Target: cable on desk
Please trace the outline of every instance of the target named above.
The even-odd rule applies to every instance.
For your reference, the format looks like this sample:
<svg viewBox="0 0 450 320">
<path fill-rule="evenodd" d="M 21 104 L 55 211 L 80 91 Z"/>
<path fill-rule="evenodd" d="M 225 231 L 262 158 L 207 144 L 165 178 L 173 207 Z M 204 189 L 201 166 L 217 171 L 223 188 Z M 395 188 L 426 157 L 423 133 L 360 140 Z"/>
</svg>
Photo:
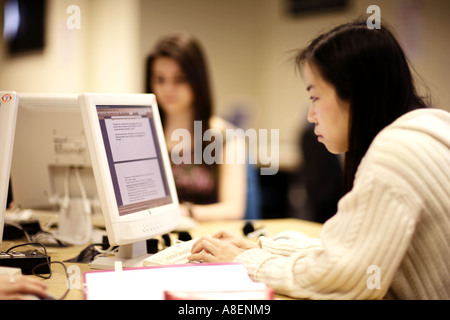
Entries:
<svg viewBox="0 0 450 320">
<path fill-rule="evenodd" d="M 119 248 L 118 246 L 111 246 L 106 250 L 102 250 L 97 247 L 94 248 L 98 251 L 99 251 L 100 254 L 96 256 L 101 257 L 107 257 L 111 255 L 113 255 L 117 253 Z"/>
<path fill-rule="evenodd" d="M 13 255 L 13 254 L 10 253 L 5 251 L 0 251 L 0 255 L 6 255 L 4 254 L 9 255 L 12 259 Z"/>
<path fill-rule="evenodd" d="M 79 255 L 73 258 L 67 260 L 64 262 L 73 262 L 84 263 L 88 263 L 92 262 L 95 257 L 99 255 L 106 254 L 110 252 L 112 252 L 117 248 L 116 246 L 112 247 L 108 247 L 110 248 L 106 250 L 99 249 L 105 244 L 98 243 L 96 244 L 91 244 L 89 245 L 80 252 Z"/>
<path fill-rule="evenodd" d="M 46 231 L 41 231 L 36 234 L 33 237 L 34 240 L 40 242 L 37 240 L 46 240 L 50 239 L 54 241 L 58 246 L 65 247 L 71 246 L 71 244 L 64 243 L 62 240 L 58 239 L 55 235 L 50 232 Z"/>
<path fill-rule="evenodd" d="M 46 247 L 41 243 L 37 242 L 30 242 L 28 243 L 20 244 L 9 248 L 6 252 L 8 255 L 10 251 L 16 248 L 26 246 L 38 246 L 42 247 L 44 251 L 44 254 L 45 260 L 48 262 L 39 264 L 40 265 L 48 265 L 49 275 L 50 276 L 46 277 L 40 275 L 38 276 L 45 279 L 49 279 L 51 276 L 52 275 L 50 265 L 51 265 L 49 257 L 47 251 Z M 32 269 L 34 270 L 37 266 L 36 266 Z"/>
<path fill-rule="evenodd" d="M 44 279 L 49 279 L 51 278 L 53 273 L 52 272 L 51 265 L 54 264 L 59 264 L 63 266 L 67 281 L 67 289 L 65 292 L 58 300 L 62 300 L 66 297 L 70 290 L 70 276 L 69 276 L 67 268 L 63 262 L 59 261 L 54 261 L 50 262 L 46 247 L 42 243 L 36 242 L 30 242 L 28 243 L 20 244 L 9 248 L 8 250 L 3 253 L 10 255 L 11 255 L 9 252 L 14 249 L 25 246 L 39 246 L 43 248 L 46 261 L 47 262 L 41 263 L 33 267 L 32 272 L 33 275 Z M 44 276 L 41 274 L 36 273 L 36 269 L 43 266 L 47 266 L 49 271 L 49 275 L 48 276 Z"/>
<path fill-rule="evenodd" d="M 40 275 L 41 274 L 36 274 L 35 271 L 36 268 L 44 266 L 47 263 L 42 263 L 35 266 L 32 271 L 33 275 L 46 279 L 49 279 L 51 276 L 52 275 L 51 270 L 51 264 L 59 264 L 63 266 L 65 275 L 66 275 L 67 284 L 67 288 L 65 292 L 58 300 L 62 300 L 66 297 L 70 290 L 70 276 L 69 276 L 67 268 L 63 262 L 59 261 L 52 261 L 48 266 L 51 274 L 50 275 L 48 278 L 45 278 Z"/>
</svg>

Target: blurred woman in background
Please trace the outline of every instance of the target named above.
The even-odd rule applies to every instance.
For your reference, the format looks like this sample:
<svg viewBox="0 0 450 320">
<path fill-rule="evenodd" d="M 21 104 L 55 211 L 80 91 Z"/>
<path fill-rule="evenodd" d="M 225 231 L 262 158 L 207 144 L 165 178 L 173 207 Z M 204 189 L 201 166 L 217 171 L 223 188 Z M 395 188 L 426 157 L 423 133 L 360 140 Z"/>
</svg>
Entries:
<svg viewBox="0 0 450 320">
<path fill-rule="evenodd" d="M 223 159 L 223 164 L 211 163 L 206 163 L 202 156 L 201 163 L 195 159 L 195 155 L 203 155 L 203 150 L 209 144 L 204 141 L 204 133 L 210 129 L 217 130 L 225 138 L 224 130 L 234 127 L 222 119 L 213 115 L 213 102 L 206 61 L 201 47 L 198 41 L 189 34 L 180 32 L 171 34 L 163 37 L 158 41 L 147 60 L 147 93 L 155 93 L 159 105 L 169 153 L 171 153 L 172 167 L 178 194 L 183 214 L 200 220 L 243 219 L 245 212 L 247 183 L 246 178 L 246 165 L 237 162 L 227 163 L 226 156 L 225 139 L 221 150 L 216 150 L 215 158 Z M 191 139 L 180 139 L 180 136 L 171 135 L 181 129 L 190 133 Z M 241 146 L 239 141 L 232 141 L 237 149 Z M 182 154 L 181 150 L 190 150 L 189 154 Z M 194 141 L 202 141 L 202 145 L 198 145 Z M 177 159 L 174 163 L 174 149 Z M 195 136 L 201 133 L 201 137 Z M 194 124 L 198 126 L 196 130 Z"/>
</svg>

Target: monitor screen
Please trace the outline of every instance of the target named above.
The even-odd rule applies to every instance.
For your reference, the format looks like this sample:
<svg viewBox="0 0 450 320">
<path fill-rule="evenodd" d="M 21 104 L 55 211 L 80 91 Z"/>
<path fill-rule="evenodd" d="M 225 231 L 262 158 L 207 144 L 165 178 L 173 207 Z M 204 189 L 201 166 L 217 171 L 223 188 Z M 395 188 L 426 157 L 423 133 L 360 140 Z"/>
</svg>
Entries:
<svg viewBox="0 0 450 320">
<path fill-rule="evenodd" d="M 120 217 L 135 212 L 150 209 L 173 202 L 169 190 L 166 173 L 163 169 L 164 165 L 155 127 L 155 117 L 150 106 L 139 106 L 97 105 L 96 107 L 103 139 L 118 209 Z"/>
<path fill-rule="evenodd" d="M 8 190 L 13 144 L 15 131 L 17 112 L 17 96 L 15 92 L 0 92 L 0 244 L 3 238 L 4 223 L 7 201 Z"/>
<path fill-rule="evenodd" d="M 101 207 L 110 244 L 124 248 L 174 230 L 180 223 L 180 216 L 178 199 L 156 99 L 153 94 L 102 94 L 86 93 L 79 96 L 80 106 Z M 135 253 L 122 255 L 119 247 L 119 257 L 135 256 Z"/>
</svg>

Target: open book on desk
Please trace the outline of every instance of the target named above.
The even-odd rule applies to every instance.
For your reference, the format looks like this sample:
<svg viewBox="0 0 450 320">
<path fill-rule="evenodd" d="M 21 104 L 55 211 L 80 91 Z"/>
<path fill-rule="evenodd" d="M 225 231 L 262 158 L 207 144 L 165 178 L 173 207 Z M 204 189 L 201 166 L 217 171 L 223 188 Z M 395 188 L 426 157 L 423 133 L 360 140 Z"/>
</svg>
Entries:
<svg viewBox="0 0 450 320">
<path fill-rule="evenodd" d="M 125 269 L 117 271 L 112 270 L 104 271 L 89 271 L 84 274 L 85 298 L 89 300 L 151 300 L 174 299 L 185 299 L 194 300 L 199 299 L 244 300 L 248 299 L 255 300 L 273 299 L 273 292 L 265 284 L 252 281 L 244 265 L 236 263 L 222 264 L 204 264 L 190 264 L 150 267 Z"/>
</svg>

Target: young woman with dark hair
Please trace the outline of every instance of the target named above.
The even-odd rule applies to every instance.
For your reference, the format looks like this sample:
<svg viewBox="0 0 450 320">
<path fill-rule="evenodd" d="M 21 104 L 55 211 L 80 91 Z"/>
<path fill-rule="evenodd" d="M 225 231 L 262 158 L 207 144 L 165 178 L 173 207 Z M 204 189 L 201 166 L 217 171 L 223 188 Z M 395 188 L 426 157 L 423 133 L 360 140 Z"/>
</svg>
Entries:
<svg viewBox="0 0 450 320">
<path fill-rule="evenodd" d="M 189 215 L 198 220 L 242 219 L 245 213 L 246 197 L 246 167 L 244 163 L 229 163 L 223 160 L 218 165 L 217 161 L 211 164 L 203 159 L 203 150 L 211 142 L 204 138 L 204 134 L 211 128 L 221 133 L 234 127 L 222 119 L 213 115 L 213 107 L 212 96 L 206 62 L 200 43 L 192 36 L 186 33 L 178 32 L 162 37 L 156 44 L 153 50 L 147 59 L 146 92 L 155 94 L 159 105 L 168 148 L 173 160 L 172 151 L 176 147 L 175 157 L 179 157 L 178 161 L 172 161 L 172 168 L 183 215 Z M 189 139 L 183 136 L 176 136 L 172 140 L 172 133 L 180 129 L 189 132 Z M 221 155 L 213 154 L 218 159 L 226 159 L 226 147 L 221 150 L 215 150 Z M 189 149 L 189 154 L 182 154 L 185 149 Z M 195 129 L 194 122 L 202 129 Z M 241 146 L 234 140 L 237 149 Z M 200 155 L 201 159 L 194 157 Z"/>
<path fill-rule="evenodd" d="M 400 116 L 417 108 L 425 108 L 426 104 L 416 92 L 412 76 L 405 54 L 391 32 L 385 28 L 373 31 L 367 28 L 366 21 L 356 21 L 338 27 L 320 36 L 296 56 L 297 66 L 302 70 L 306 63 L 313 65 L 324 79 L 329 83 L 333 85 L 339 98 L 345 101 L 350 101 L 349 147 L 346 156 L 344 175 L 344 192 L 348 192 L 352 187 L 356 171 L 361 160 L 375 136 L 384 128 Z"/>
<path fill-rule="evenodd" d="M 146 92 L 151 93 L 155 93 L 159 89 L 163 90 L 162 85 L 170 80 L 164 78 L 162 72 L 171 70 L 163 69 L 158 75 L 155 65 L 162 61 L 167 63 L 162 66 L 169 65 L 177 68 L 179 73 L 175 84 L 187 84 L 186 91 L 191 91 L 192 99 L 191 104 L 196 107 L 192 109 L 194 119 L 202 122 L 203 133 L 209 129 L 209 121 L 213 114 L 213 108 L 212 93 L 210 85 L 207 66 L 202 49 L 198 41 L 189 34 L 180 32 L 171 34 L 160 38 L 147 60 Z M 165 97 L 170 95 L 171 92 L 158 95 L 159 102 L 162 107 L 160 111 L 164 124 L 166 115 L 165 106 L 170 104 L 165 102 Z"/>
<path fill-rule="evenodd" d="M 232 261 L 244 263 L 253 279 L 264 282 L 279 293 L 301 298 L 318 299 L 450 299 L 450 179 L 450 113 L 443 110 L 428 108 L 416 92 L 409 66 L 402 50 L 392 33 L 384 25 L 382 29 L 368 29 L 364 21 L 341 25 L 315 39 L 306 49 L 299 51 L 296 57 L 296 65 L 303 73 L 306 86 L 311 98 L 308 120 L 315 125 L 315 134 L 331 153 L 345 153 L 346 192 L 339 202 L 337 213 L 324 224 L 319 239 L 291 240 L 274 240 L 261 236 L 257 243 L 233 237 L 224 232 L 200 239 L 193 245 L 191 259 L 209 262 L 225 262 Z"/>
</svg>

